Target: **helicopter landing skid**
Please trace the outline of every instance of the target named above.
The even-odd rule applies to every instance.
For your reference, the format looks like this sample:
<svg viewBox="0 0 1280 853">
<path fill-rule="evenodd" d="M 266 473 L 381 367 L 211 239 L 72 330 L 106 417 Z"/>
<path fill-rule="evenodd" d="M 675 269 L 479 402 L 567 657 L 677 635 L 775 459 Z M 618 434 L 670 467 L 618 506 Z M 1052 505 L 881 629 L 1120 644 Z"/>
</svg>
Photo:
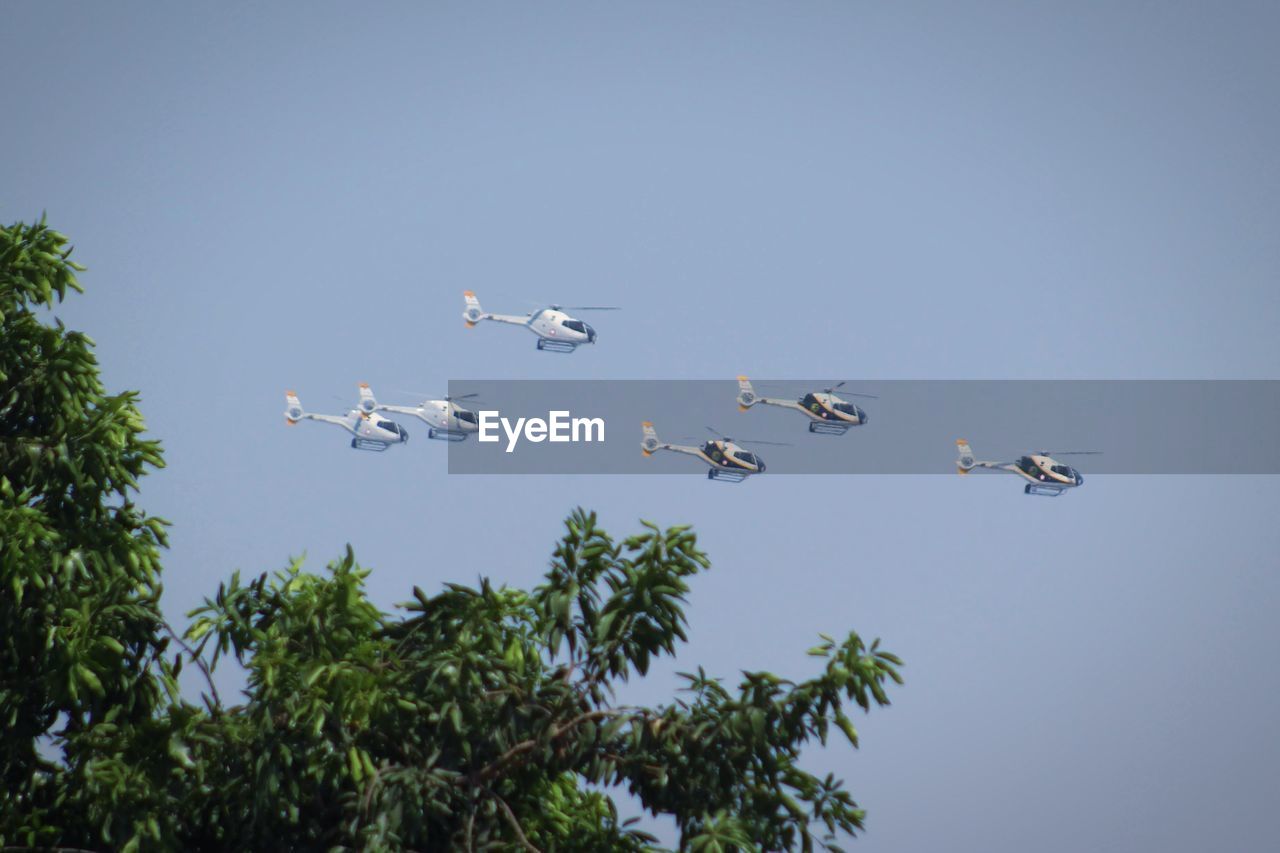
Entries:
<svg viewBox="0 0 1280 853">
<path fill-rule="evenodd" d="M 577 344 L 570 342 L 540 338 L 537 342 L 537 349 L 543 351 L 563 353 L 571 353 L 577 348 Z"/>
<path fill-rule="evenodd" d="M 1034 495 L 1054 497 L 1061 495 L 1067 490 L 1063 487 L 1026 484 L 1024 488 L 1024 493 L 1028 495 Z"/>
<path fill-rule="evenodd" d="M 350 441 L 353 449 L 375 452 L 382 452 L 387 450 L 389 445 L 384 442 L 366 439 L 354 438 Z"/>
<path fill-rule="evenodd" d="M 841 423 L 835 423 L 823 421 L 812 421 L 809 425 L 809 430 L 811 433 L 827 435 L 843 435 L 847 432 L 849 425 Z"/>
<path fill-rule="evenodd" d="M 429 428 L 428 435 L 429 439 L 453 442 L 465 441 L 468 433 L 445 430 L 438 430 L 434 428 Z"/>
<path fill-rule="evenodd" d="M 745 480 L 748 475 L 742 472 L 728 470 L 717 468 L 712 468 L 708 471 L 707 478 L 710 480 L 719 480 L 736 483 Z"/>
</svg>

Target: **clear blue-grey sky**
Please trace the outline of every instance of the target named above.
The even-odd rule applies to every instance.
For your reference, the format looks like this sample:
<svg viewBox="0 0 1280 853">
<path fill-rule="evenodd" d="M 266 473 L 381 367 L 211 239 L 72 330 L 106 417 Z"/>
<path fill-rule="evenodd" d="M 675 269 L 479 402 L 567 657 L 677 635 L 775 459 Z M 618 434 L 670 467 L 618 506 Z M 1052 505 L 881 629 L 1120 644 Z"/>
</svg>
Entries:
<svg viewBox="0 0 1280 853">
<path fill-rule="evenodd" d="M 317 411 L 349 405 L 357 383 L 434 392 L 452 378 L 731 378 L 737 374 L 893 378 L 1280 378 L 1280 228 L 1280 11 L 1274 3 L 932 3 L 358 4 L 118 4 L 9 2 L 0 21 L 0 220 L 48 217 L 76 242 L 88 290 L 57 313 L 95 338 L 109 387 L 140 389 L 149 426 L 165 443 L 169 467 L 144 481 L 143 506 L 174 521 L 164 603 L 175 622 L 236 567 L 255 574 L 305 550 L 314 569 L 353 543 L 380 605 L 482 573 L 509 584 L 534 584 L 570 507 L 593 506 L 620 535 L 642 518 L 696 525 L 715 569 L 693 585 L 691 644 L 627 696 L 652 702 L 670 695 L 676 669 L 810 671 L 804 652 L 818 631 L 879 636 L 909 663 L 893 704 L 860 722 L 864 748 L 813 751 L 809 766 L 843 776 L 870 817 L 861 851 L 1253 850 L 1271 846 L 1280 774 L 1276 478 L 1094 476 L 1078 494 L 1029 500 L 1011 477 L 766 477 L 735 487 L 691 477 L 447 477 L 444 447 L 418 440 L 384 455 L 353 453 L 329 427 L 284 428 L 282 390 L 293 387 Z M 601 343 L 568 357 L 535 353 L 531 335 L 500 327 L 462 328 L 460 291 L 470 287 L 494 311 L 526 311 L 524 300 L 626 307 L 594 318 Z"/>
</svg>

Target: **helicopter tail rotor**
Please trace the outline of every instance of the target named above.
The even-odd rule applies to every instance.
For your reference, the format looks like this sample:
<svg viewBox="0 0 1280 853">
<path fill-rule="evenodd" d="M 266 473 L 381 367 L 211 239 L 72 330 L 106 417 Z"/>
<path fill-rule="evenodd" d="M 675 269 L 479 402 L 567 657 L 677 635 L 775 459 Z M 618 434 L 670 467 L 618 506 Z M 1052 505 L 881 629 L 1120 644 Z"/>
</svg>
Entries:
<svg viewBox="0 0 1280 853">
<path fill-rule="evenodd" d="M 737 400 L 740 411 L 746 411 L 759 400 L 750 382 L 746 376 L 738 376 L 738 383 L 740 388 Z"/>
<path fill-rule="evenodd" d="M 650 456 L 659 448 L 661 444 L 658 438 L 656 431 L 651 422 L 642 423 L 643 437 L 641 445 L 642 452 L 646 457 Z"/>
<path fill-rule="evenodd" d="M 368 383 L 362 382 L 359 385 L 359 408 L 362 413 L 367 414 L 374 412 L 377 408 L 377 404 L 376 399 Z"/>
<path fill-rule="evenodd" d="M 298 397 L 294 391 L 290 390 L 286 392 L 286 409 L 284 414 L 287 425 L 295 425 L 305 414 Z"/>
<path fill-rule="evenodd" d="M 463 293 L 466 306 L 463 316 L 467 328 L 472 328 L 486 316 L 474 292 L 468 290 Z"/>
</svg>

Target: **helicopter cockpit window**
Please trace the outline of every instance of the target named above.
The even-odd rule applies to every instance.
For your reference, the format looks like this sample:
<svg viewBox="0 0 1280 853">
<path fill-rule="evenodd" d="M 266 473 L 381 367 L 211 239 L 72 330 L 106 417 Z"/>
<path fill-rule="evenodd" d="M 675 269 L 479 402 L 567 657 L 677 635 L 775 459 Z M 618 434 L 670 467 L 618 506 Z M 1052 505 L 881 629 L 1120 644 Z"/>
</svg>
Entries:
<svg viewBox="0 0 1280 853">
<path fill-rule="evenodd" d="M 475 424 L 477 421 L 475 414 L 468 410 L 456 410 L 455 415 L 459 421 Z"/>
<path fill-rule="evenodd" d="M 848 403 L 841 402 L 834 405 L 836 411 L 853 416 L 857 415 L 856 407 Z"/>
<path fill-rule="evenodd" d="M 582 321 L 569 319 L 561 322 L 564 327 L 577 332 L 584 333 L 586 332 L 585 325 Z"/>
<path fill-rule="evenodd" d="M 393 422 L 384 420 L 385 421 L 378 421 L 376 425 L 381 429 L 394 433 L 398 433 L 397 427 Z"/>
<path fill-rule="evenodd" d="M 756 458 L 752 453 L 744 451 L 736 451 L 734 455 L 741 462 L 751 465 L 756 465 Z"/>
<path fill-rule="evenodd" d="M 1067 466 L 1058 464 L 1052 466 L 1051 469 L 1054 473 L 1069 479 L 1074 479 L 1074 472 Z"/>
</svg>

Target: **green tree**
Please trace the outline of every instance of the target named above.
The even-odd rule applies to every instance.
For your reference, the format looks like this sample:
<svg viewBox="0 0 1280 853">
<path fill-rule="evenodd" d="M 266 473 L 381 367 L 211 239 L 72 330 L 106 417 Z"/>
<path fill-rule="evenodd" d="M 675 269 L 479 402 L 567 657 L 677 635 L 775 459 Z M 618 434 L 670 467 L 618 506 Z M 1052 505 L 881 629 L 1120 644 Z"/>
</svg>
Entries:
<svg viewBox="0 0 1280 853">
<path fill-rule="evenodd" d="M 3 424 L 3 687 L 5 787 L 0 796 L 0 845 L 110 849 L 639 850 L 654 840 L 619 818 L 608 791 L 621 786 L 653 813 L 674 816 L 684 850 L 831 849 L 862 827 L 863 814 L 838 779 L 814 777 L 799 766 L 801 749 L 834 733 L 858 745 L 848 708 L 887 704 L 886 682 L 899 682 L 899 659 L 852 634 L 809 649 L 818 664 L 812 677 L 799 683 L 752 671 L 732 690 L 700 670 L 686 675 L 682 695 L 656 708 L 618 705 L 614 689 L 684 641 L 687 579 L 710 566 L 690 528 L 652 526 L 619 542 L 598 528 L 594 513 L 572 512 L 543 582 L 532 590 L 450 584 L 433 595 L 419 589 L 397 614 L 381 613 L 364 594 L 365 576 L 350 549 L 322 575 L 305 573 L 300 563 L 245 581 L 235 573 L 201 606 L 175 652 L 157 606 L 161 523 L 144 517 L 126 498 L 146 464 L 160 465 L 158 447 L 143 439 L 133 396 L 105 397 L 85 337 L 40 323 L 33 310 L 76 286 L 64 239 L 39 225 L 6 229 L 0 263 L 5 336 L 0 342 Z M 209 672 L 229 656 L 248 673 L 242 704 L 227 707 L 218 695 Z M 198 706 L 177 695 L 175 678 L 190 663 L 202 669 L 209 689 Z M 41 737 L 63 752 L 61 761 L 44 761 L 36 748 Z"/>
<path fill-rule="evenodd" d="M 164 544 L 164 524 L 141 513 L 129 497 L 146 467 L 162 465 L 158 442 L 145 440 L 134 393 L 107 396 L 100 381 L 90 338 L 41 321 L 38 310 L 52 308 L 78 287 L 67 240 L 42 222 L 0 229 L 0 631 L 0 833 L 12 840 L 15 825 L 24 826 L 29 841 L 44 837 L 45 816 L 63 794 L 56 783 L 68 771 L 42 759 L 37 746 L 58 724 L 66 740 L 104 724 L 127 725 L 152 719 L 165 701 L 165 679 L 156 677 L 153 665 L 162 650 L 158 548 Z"/>
</svg>

